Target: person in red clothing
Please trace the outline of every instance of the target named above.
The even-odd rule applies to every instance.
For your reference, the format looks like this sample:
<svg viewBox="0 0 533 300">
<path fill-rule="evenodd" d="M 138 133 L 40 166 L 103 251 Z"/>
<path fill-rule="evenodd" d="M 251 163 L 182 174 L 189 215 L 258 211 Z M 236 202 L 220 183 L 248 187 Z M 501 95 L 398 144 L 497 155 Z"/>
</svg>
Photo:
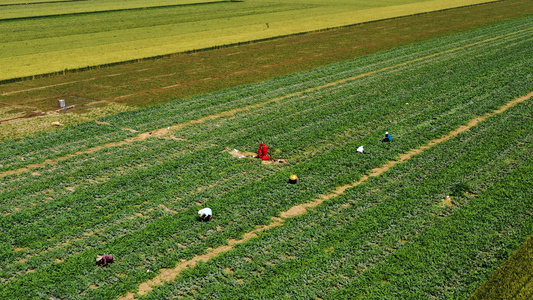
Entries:
<svg viewBox="0 0 533 300">
<path fill-rule="evenodd" d="M 110 263 L 113 263 L 114 259 L 112 255 L 107 254 L 105 255 L 97 255 L 96 260 L 97 265 L 103 267 Z"/>
<path fill-rule="evenodd" d="M 260 145 L 258 151 L 258 157 L 263 160 L 269 160 L 268 151 L 268 150 L 272 148 L 267 147 L 264 143 L 260 143 Z"/>
</svg>

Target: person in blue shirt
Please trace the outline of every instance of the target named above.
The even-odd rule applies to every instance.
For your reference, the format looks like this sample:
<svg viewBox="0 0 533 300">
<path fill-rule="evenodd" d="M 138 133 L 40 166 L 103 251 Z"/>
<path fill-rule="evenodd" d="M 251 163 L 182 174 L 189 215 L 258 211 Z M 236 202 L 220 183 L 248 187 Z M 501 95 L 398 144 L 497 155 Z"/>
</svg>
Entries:
<svg viewBox="0 0 533 300">
<path fill-rule="evenodd" d="M 391 142 L 392 140 L 392 139 L 391 135 L 387 132 L 385 134 L 384 140 L 383 138 L 382 142 Z"/>
</svg>

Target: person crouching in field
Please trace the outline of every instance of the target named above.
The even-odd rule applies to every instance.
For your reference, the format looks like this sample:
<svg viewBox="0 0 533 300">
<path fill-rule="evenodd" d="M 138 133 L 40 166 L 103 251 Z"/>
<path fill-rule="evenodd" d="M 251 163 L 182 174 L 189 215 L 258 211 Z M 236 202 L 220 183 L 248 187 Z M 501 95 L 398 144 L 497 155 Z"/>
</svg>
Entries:
<svg viewBox="0 0 533 300">
<path fill-rule="evenodd" d="M 97 255 L 96 260 L 96 264 L 100 266 L 101 267 L 103 267 L 109 264 L 114 262 L 114 259 L 112 255 L 106 254 L 108 255 Z"/>
<path fill-rule="evenodd" d="M 382 142 L 391 142 L 392 140 L 392 139 L 391 135 L 387 132 L 386 131 L 385 136 L 382 140 Z"/>
<path fill-rule="evenodd" d="M 212 218 L 212 210 L 210 208 L 206 207 L 198 211 L 198 214 L 200 218 L 204 221 L 210 221 Z"/>
</svg>

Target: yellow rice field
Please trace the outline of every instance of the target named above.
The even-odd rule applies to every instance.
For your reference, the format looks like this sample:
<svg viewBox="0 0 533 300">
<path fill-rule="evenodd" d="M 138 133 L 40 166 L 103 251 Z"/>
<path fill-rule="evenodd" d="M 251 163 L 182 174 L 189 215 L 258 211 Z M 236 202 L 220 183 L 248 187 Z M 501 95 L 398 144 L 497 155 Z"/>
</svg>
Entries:
<svg viewBox="0 0 533 300">
<path fill-rule="evenodd" d="M 375 2 L 364 6 L 361 1 L 355 5 L 353 1 L 341 0 L 328 2 L 318 0 L 296 1 L 285 9 L 275 9 L 286 4 L 281 1 L 250 0 L 243 2 L 198 5 L 198 20 L 173 24 L 165 24 L 127 29 L 97 31 L 80 34 L 52 36 L 27 40 L 12 40 L 0 43 L 0 65 L 2 69 L 0 80 L 4 80 L 58 72 L 67 69 L 75 69 L 164 55 L 281 36 L 372 21 L 489 2 L 494 1 L 480 0 L 437 0 L 416 2 L 404 0 Z M 223 18 L 211 19 L 201 14 L 201 10 L 208 9 L 210 5 L 233 5 L 237 14 L 241 6 L 262 5 L 263 9 L 260 14 L 251 14 L 230 16 Z M 38 21 L 47 23 L 47 17 Z M 272 7 L 271 13 L 264 7 Z M 77 16 L 66 16 L 61 18 L 73 18 Z M 17 22 L 8 25 L 17 26 Z M 145 10 L 148 15 L 151 10 Z"/>
</svg>

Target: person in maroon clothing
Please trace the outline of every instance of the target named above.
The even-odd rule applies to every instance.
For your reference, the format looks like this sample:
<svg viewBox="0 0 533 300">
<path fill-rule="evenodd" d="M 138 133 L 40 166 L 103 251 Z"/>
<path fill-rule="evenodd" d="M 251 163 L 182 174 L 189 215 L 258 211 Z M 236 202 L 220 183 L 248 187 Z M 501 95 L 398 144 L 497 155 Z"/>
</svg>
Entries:
<svg viewBox="0 0 533 300">
<path fill-rule="evenodd" d="M 110 263 L 113 263 L 114 259 L 112 255 L 107 254 L 105 255 L 97 255 L 96 261 L 97 265 L 100 265 L 101 267 L 105 266 Z"/>
</svg>

